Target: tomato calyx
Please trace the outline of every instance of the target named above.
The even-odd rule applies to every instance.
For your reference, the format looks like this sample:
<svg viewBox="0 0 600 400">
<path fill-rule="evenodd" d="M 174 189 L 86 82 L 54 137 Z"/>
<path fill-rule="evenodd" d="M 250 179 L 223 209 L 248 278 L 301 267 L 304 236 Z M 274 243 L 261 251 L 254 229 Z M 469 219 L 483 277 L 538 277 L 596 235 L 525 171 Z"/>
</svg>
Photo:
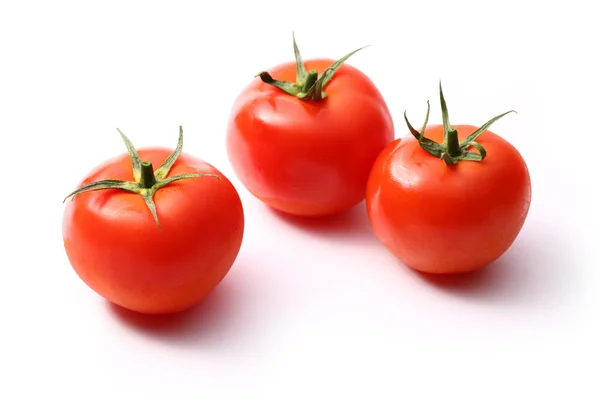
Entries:
<svg viewBox="0 0 600 400">
<path fill-rule="evenodd" d="M 344 62 L 354 54 L 367 46 L 364 46 L 349 53 L 335 62 L 330 66 L 319 76 L 316 70 L 307 71 L 295 39 L 295 35 L 293 33 L 293 43 L 296 65 L 296 82 L 283 81 L 275 79 L 266 71 L 261 72 L 257 74 L 263 82 L 271 85 L 283 91 L 288 94 L 296 97 L 301 100 L 321 101 L 328 96 L 324 91 L 325 86 L 330 82 L 335 73 Z"/>
<path fill-rule="evenodd" d="M 154 195 L 158 190 L 171 183 L 179 180 L 186 179 L 204 177 L 213 177 L 220 181 L 219 175 L 211 174 L 197 174 L 195 173 L 183 174 L 168 177 L 170 170 L 182 152 L 183 140 L 183 131 L 180 125 L 178 143 L 176 148 L 155 172 L 151 162 L 141 160 L 133 144 L 121 130 L 117 128 L 127 148 L 132 164 L 133 174 L 135 181 L 127 181 L 112 179 L 98 181 L 85 185 L 66 196 L 63 202 L 80 194 L 92 191 L 111 189 L 118 189 L 137 194 L 142 196 L 151 213 L 158 228 L 162 229 L 157 215 L 156 206 L 153 199 Z"/>
<path fill-rule="evenodd" d="M 442 89 L 441 80 L 439 86 L 439 90 L 442 113 L 442 120 L 444 132 L 444 138 L 443 143 L 438 143 L 423 136 L 428 122 L 430 109 L 429 100 L 427 103 L 427 111 L 424 123 L 420 132 L 415 129 L 409 122 L 405 110 L 404 118 L 409 129 L 412 135 L 418 140 L 420 147 L 432 155 L 442 159 L 449 166 L 454 165 L 461 161 L 474 161 L 479 162 L 485 159 L 487 153 L 484 147 L 476 141 L 491 125 L 504 116 L 512 112 L 516 113 L 516 111 L 511 110 L 492 118 L 463 140 L 459 142 L 457 130 L 451 126 L 449 119 L 449 115 Z M 469 151 L 470 147 L 476 148 L 477 152 Z"/>
</svg>

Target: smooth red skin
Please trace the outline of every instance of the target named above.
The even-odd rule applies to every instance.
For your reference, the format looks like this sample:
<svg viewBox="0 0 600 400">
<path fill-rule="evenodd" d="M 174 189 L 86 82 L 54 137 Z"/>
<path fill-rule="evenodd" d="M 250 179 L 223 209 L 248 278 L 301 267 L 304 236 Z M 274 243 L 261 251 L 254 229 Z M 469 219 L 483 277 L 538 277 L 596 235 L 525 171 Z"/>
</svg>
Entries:
<svg viewBox="0 0 600 400">
<path fill-rule="evenodd" d="M 325 89 L 327 96 L 323 101 L 302 101 L 256 78 L 240 95 L 234 105 L 229 123 L 226 143 L 229 159 L 238 178 L 253 195 L 275 209 L 291 214 L 302 216 L 320 216 L 333 214 L 349 209 L 364 200 L 367 180 L 372 165 L 380 151 L 394 139 L 393 122 L 384 99 L 369 78 L 357 69 L 344 64 L 336 73 Z M 285 63 L 269 71 L 275 79 L 292 81 L 296 79 L 296 63 Z M 335 60 L 320 59 L 305 61 L 307 70 L 315 69 L 321 74 Z"/>
<path fill-rule="evenodd" d="M 449 274 L 474 271 L 491 263 L 502 255 L 512 244 L 521 230 L 529 210 L 531 199 L 531 184 L 528 169 L 520 153 L 507 141 L 487 130 L 477 141 L 487 150 L 487 157 L 481 162 L 463 161 L 450 168 L 440 159 L 431 155 L 421 148 L 412 136 L 395 140 L 380 155 L 374 165 L 369 179 L 366 202 L 368 215 L 375 234 L 382 243 L 406 265 L 416 270 L 428 273 Z M 440 125 L 426 128 L 425 137 L 441 143 L 443 139 L 443 129 Z M 476 130 L 475 126 L 455 126 L 461 139 Z"/>
<path fill-rule="evenodd" d="M 171 169 L 170 176 L 186 173 L 211 173 L 220 176 L 220 183 L 215 177 L 204 177 L 181 180 L 170 184 L 157 191 L 154 198 L 162 230 L 158 228 L 141 196 L 119 190 L 108 190 L 84 193 L 67 201 L 63 222 L 64 245 L 69 259 L 78 276 L 92 289 L 113 303 L 137 312 L 151 314 L 164 314 L 184 311 L 199 302 L 217 286 L 229 271 L 240 250 L 244 229 L 244 215 L 241 200 L 235 188 L 226 177 L 210 164 L 186 154 L 182 154 Z M 134 180 L 129 156 L 125 154 L 102 164 L 84 180 L 81 185 L 104 179 Z M 152 148 L 137 151 L 143 161 L 151 161 L 156 169 L 169 155 L 172 150 Z"/>
</svg>

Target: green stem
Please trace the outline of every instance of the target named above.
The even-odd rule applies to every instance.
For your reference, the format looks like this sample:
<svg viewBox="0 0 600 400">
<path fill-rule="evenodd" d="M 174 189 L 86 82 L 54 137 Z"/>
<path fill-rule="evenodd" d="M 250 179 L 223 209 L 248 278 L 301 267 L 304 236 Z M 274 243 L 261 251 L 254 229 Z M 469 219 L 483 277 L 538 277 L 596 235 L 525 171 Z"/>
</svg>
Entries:
<svg viewBox="0 0 600 400">
<path fill-rule="evenodd" d="M 65 199 L 72 198 L 83 193 L 100 190 L 113 189 L 117 189 L 137 194 L 142 196 L 158 228 L 162 229 L 158 217 L 153 197 L 156 192 L 163 187 L 171 183 L 179 180 L 204 177 L 213 177 L 220 181 L 219 176 L 214 174 L 197 174 L 193 173 L 177 175 L 169 177 L 170 170 L 182 152 L 183 140 L 183 131 L 180 126 L 178 143 L 175 149 L 163 163 L 156 172 L 154 172 L 152 163 L 147 161 L 141 162 L 137 151 L 129 139 L 119 129 L 119 132 L 128 150 L 132 165 L 134 181 L 125 181 L 110 179 L 90 183 L 81 187 L 67 195 Z"/>
<path fill-rule="evenodd" d="M 447 148 L 447 153 L 452 157 L 456 157 L 460 155 L 460 147 L 457 129 L 452 128 L 445 132 L 445 140 Z"/>
<path fill-rule="evenodd" d="M 318 73 L 316 70 L 313 70 L 309 71 L 306 77 L 302 91 L 304 93 L 308 93 L 308 92 L 312 87 L 314 85 L 318 78 Z"/>
<path fill-rule="evenodd" d="M 404 117 L 410 132 L 417 140 L 421 148 L 430 154 L 441 159 L 449 166 L 454 165 L 461 161 L 483 161 L 486 157 L 487 153 L 484 147 L 476 141 L 494 122 L 511 112 L 516 112 L 513 110 L 509 111 L 492 118 L 463 140 L 459 142 L 457 130 L 451 126 L 447 107 L 440 82 L 439 86 L 440 100 L 442 111 L 442 121 L 444 132 L 444 136 L 443 143 L 438 143 L 424 137 L 429 114 L 429 101 L 427 114 L 424 125 L 419 133 L 409 122 L 405 112 Z M 469 151 L 472 146 L 478 152 Z"/>
<path fill-rule="evenodd" d="M 327 69 L 314 83 L 310 89 L 305 93 L 299 93 L 298 98 L 303 100 L 320 101 L 326 97 L 326 93 L 324 93 L 323 88 L 325 79 L 328 75 L 330 73 L 330 69 Z"/>
<path fill-rule="evenodd" d="M 156 179 L 155 177 L 152 163 L 144 160 L 141 164 L 141 174 L 140 185 L 144 188 L 149 189 L 153 187 L 156 183 Z"/>
<path fill-rule="evenodd" d="M 297 45 L 294 34 L 293 35 L 293 43 L 296 66 L 296 82 L 282 81 L 275 79 L 266 71 L 257 74 L 264 83 L 271 85 L 281 90 L 289 95 L 294 96 L 301 100 L 305 100 L 318 101 L 323 100 L 326 96 L 324 89 L 333 77 L 335 73 L 347 59 L 355 53 L 364 48 L 364 46 L 347 54 L 335 62 L 325 70 L 320 77 L 317 70 L 312 70 L 307 72 L 300 52 Z"/>
</svg>

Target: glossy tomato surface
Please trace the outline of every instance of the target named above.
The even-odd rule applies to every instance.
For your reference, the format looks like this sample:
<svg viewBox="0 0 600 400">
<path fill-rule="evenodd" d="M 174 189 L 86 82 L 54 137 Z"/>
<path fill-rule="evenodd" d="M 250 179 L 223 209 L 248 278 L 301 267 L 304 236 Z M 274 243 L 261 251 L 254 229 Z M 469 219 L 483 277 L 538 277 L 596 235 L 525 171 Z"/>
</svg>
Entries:
<svg viewBox="0 0 600 400">
<path fill-rule="evenodd" d="M 424 151 L 412 136 L 395 140 L 379 155 L 370 175 L 367 192 L 367 210 L 374 232 L 381 242 L 406 265 L 420 271 L 430 273 L 462 273 L 476 270 L 489 264 L 501 256 L 512 244 L 521 230 L 529 210 L 531 199 L 531 184 L 528 169 L 522 156 L 508 141 L 487 130 L 477 141 L 487 150 L 487 156 L 482 162 L 462 161 L 450 167 L 441 160 Z M 425 131 L 425 136 L 439 143 L 443 141 L 443 126 L 430 126 Z M 473 126 L 455 125 L 460 141 L 478 128 Z"/>
<path fill-rule="evenodd" d="M 319 101 L 301 100 L 257 79 L 252 82 L 241 94 L 235 103 L 229 123 L 227 139 L 227 148 L 230 161 L 238 178 L 252 194 L 270 206 L 283 212 L 303 216 L 318 216 L 338 213 L 350 208 L 364 200 L 367 180 L 372 165 L 380 151 L 394 139 L 393 121 L 383 98 L 370 79 L 356 68 L 343 63 L 325 89 L 327 98 Z M 275 80 L 296 81 L 296 63 L 286 63 L 269 71 Z M 335 61 L 322 59 L 305 61 L 307 70 L 316 69 L 320 74 Z"/>
<path fill-rule="evenodd" d="M 219 175 L 220 181 L 213 177 L 202 177 L 177 181 L 169 184 L 156 192 L 154 199 L 162 230 L 158 227 L 141 195 L 114 189 L 83 193 L 67 201 L 63 223 L 64 245 L 69 259 L 78 276 L 92 289 L 113 303 L 138 312 L 152 314 L 172 313 L 188 309 L 200 301 L 216 287 L 229 271 L 240 250 L 244 229 L 244 217 L 242 205 L 237 192 L 229 180 L 212 165 L 184 153 L 175 162 L 169 176 L 190 173 L 209 173 Z M 134 180 L 129 155 L 125 154 L 101 165 L 84 180 L 83 184 L 105 179 Z M 140 158 L 159 166 L 171 153 L 169 149 L 153 148 L 139 150 Z"/>
</svg>

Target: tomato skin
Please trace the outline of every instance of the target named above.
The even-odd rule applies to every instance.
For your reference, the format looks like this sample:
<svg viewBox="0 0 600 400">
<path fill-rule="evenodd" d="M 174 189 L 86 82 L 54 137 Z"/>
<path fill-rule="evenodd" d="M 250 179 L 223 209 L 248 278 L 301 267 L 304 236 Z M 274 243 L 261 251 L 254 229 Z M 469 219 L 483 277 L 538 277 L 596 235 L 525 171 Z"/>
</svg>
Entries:
<svg viewBox="0 0 600 400">
<path fill-rule="evenodd" d="M 464 161 L 449 167 L 441 160 L 424 151 L 412 136 L 395 140 L 380 155 L 374 164 L 368 183 L 366 204 L 368 216 L 376 236 L 390 251 L 406 265 L 421 272 L 447 274 L 470 272 L 486 266 L 501 256 L 512 244 L 522 228 L 529 210 L 531 199 L 531 183 L 527 166 L 519 152 L 507 141 L 490 131 L 485 131 L 477 141 L 487 150 L 487 156 L 482 162 Z M 439 143 L 443 142 L 443 127 L 439 124 L 425 129 L 425 136 Z M 467 125 L 452 125 L 457 129 L 460 141 L 478 128 Z"/>
<path fill-rule="evenodd" d="M 211 173 L 220 176 L 220 182 L 214 177 L 191 178 L 171 183 L 157 191 L 154 198 L 162 230 L 158 228 L 141 195 L 113 189 L 83 193 L 67 201 L 63 221 L 63 236 L 66 253 L 77 275 L 93 290 L 108 300 L 127 309 L 148 314 L 167 314 L 186 310 L 200 301 L 216 287 L 229 271 L 240 250 L 244 231 L 244 215 L 241 200 L 235 188 L 226 177 L 210 164 L 184 153 L 174 163 L 169 176 L 187 173 Z M 134 180 L 129 156 L 124 154 L 102 164 L 89 174 L 80 185 L 104 179 Z M 151 162 L 157 167 L 170 155 L 171 150 L 159 148 L 139 149 L 140 159 Z"/>
<path fill-rule="evenodd" d="M 394 137 L 393 121 L 386 104 L 378 90 L 367 76 L 354 67 L 343 63 L 325 89 L 327 97 L 319 102 L 301 100 L 257 79 L 251 82 L 236 100 L 229 120 L 226 145 L 230 162 L 238 178 L 253 195 L 271 207 L 287 213 L 302 216 L 320 216 L 338 213 L 348 209 L 364 200 L 367 179 L 374 160 L 380 152 Z M 296 81 L 296 64 L 291 62 L 282 64 L 269 71 L 276 80 Z M 307 70 L 316 69 L 321 75 L 335 60 L 319 59 L 305 61 Z"/>
</svg>

